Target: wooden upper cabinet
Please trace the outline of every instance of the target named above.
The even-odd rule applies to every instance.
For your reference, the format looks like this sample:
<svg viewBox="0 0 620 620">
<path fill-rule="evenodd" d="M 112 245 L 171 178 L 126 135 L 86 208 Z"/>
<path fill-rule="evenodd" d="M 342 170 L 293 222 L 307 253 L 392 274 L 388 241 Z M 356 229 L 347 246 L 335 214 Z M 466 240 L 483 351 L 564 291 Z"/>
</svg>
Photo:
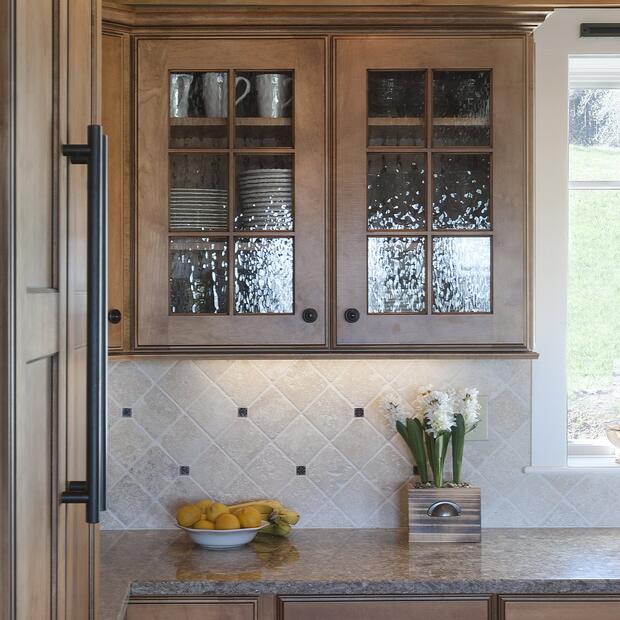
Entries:
<svg viewBox="0 0 620 620">
<path fill-rule="evenodd" d="M 325 266 L 326 148 L 325 121 L 325 38 L 245 38 L 139 40 L 137 50 L 137 196 L 136 343 L 138 348 L 174 347 L 178 348 L 324 346 L 326 342 Z"/>
<path fill-rule="evenodd" d="M 102 38 L 102 122 L 103 128 L 108 137 L 108 167 L 109 171 L 108 200 L 108 302 L 109 318 L 108 325 L 109 349 L 117 351 L 124 347 L 124 335 L 127 325 L 126 318 L 125 297 L 126 277 L 129 281 L 128 263 L 125 259 L 125 205 L 128 199 L 128 189 L 130 185 L 128 153 L 128 61 L 129 55 L 128 36 L 114 33 L 104 32 Z"/>
<path fill-rule="evenodd" d="M 336 40 L 335 160 L 337 241 L 336 288 L 337 344 L 346 346 L 467 349 L 524 350 L 527 346 L 527 232 L 528 96 L 527 79 L 528 37 L 344 37 Z"/>
</svg>

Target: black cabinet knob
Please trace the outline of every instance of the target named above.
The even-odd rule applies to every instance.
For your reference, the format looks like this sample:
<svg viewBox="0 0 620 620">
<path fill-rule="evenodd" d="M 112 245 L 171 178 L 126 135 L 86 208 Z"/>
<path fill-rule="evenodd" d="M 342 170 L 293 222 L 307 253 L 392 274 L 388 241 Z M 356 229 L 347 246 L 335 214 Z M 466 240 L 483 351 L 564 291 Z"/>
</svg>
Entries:
<svg viewBox="0 0 620 620">
<path fill-rule="evenodd" d="M 354 323 L 358 321 L 360 317 L 360 312 L 355 308 L 349 308 L 345 310 L 344 314 L 344 318 L 346 322 L 350 323 Z"/>
<path fill-rule="evenodd" d="M 112 324 L 119 324 L 122 318 L 122 314 L 120 310 L 116 309 L 111 309 L 108 313 L 108 321 Z"/>
<path fill-rule="evenodd" d="M 308 323 L 312 323 L 316 321 L 318 317 L 318 312 L 313 308 L 307 308 L 303 310 L 302 314 L 302 318 L 304 322 Z"/>
</svg>

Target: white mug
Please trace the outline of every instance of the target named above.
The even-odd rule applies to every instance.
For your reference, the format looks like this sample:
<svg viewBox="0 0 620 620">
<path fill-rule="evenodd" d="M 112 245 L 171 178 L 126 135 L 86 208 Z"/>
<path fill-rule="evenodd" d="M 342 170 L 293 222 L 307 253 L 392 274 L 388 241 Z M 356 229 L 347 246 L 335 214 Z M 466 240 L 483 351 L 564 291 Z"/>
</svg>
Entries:
<svg viewBox="0 0 620 620">
<path fill-rule="evenodd" d="M 188 116 L 189 100 L 189 93 L 193 78 L 193 74 L 181 73 L 172 73 L 170 76 L 170 100 L 169 104 L 170 108 L 169 112 L 171 117 L 175 117 L 180 118 Z"/>
<path fill-rule="evenodd" d="M 227 73 L 221 72 L 209 72 L 203 74 L 203 99 L 205 107 L 206 117 L 226 118 L 228 115 L 228 106 Z M 249 93 L 251 88 L 250 82 L 246 77 L 238 76 L 235 81 L 235 88 L 241 82 L 245 82 L 245 90 L 241 96 L 236 99 L 235 105 L 241 102 Z"/>
<path fill-rule="evenodd" d="M 282 73 L 261 73 L 256 75 L 255 80 L 257 91 L 257 97 L 258 113 L 259 117 L 276 118 L 286 116 L 285 108 L 290 105 L 293 99 L 291 92 L 291 86 L 293 78 L 286 74 Z"/>
</svg>

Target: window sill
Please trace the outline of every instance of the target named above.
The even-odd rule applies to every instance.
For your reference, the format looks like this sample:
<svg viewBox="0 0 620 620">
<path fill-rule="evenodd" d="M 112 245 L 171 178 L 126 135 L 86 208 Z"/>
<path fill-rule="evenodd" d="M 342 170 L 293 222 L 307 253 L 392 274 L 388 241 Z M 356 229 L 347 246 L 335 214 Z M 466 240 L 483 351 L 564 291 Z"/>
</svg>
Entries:
<svg viewBox="0 0 620 620">
<path fill-rule="evenodd" d="M 573 456 L 569 457 L 566 465 L 562 466 L 528 466 L 523 469 L 524 473 L 531 474 L 560 474 L 583 473 L 620 474 L 620 464 L 616 463 L 614 455 L 606 455 L 604 456 Z"/>
</svg>

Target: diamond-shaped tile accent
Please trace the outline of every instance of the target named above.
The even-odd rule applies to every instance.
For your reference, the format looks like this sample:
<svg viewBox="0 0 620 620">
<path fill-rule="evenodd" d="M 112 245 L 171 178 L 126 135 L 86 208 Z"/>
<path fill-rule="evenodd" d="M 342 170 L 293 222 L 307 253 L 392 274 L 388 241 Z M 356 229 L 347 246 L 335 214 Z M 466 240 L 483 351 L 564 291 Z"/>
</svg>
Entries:
<svg viewBox="0 0 620 620">
<path fill-rule="evenodd" d="M 161 358 L 140 359 L 134 362 L 142 372 L 150 378 L 154 382 L 159 381 L 165 373 L 169 371 L 175 363 L 175 360 L 168 357 L 159 357 Z"/>
<path fill-rule="evenodd" d="M 173 424 L 163 436 L 161 440 L 161 444 L 168 454 L 179 464 L 192 464 L 196 459 L 212 442 L 204 431 L 192 420 L 187 416 L 182 416 Z"/>
<path fill-rule="evenodd" d="M 182 413 L 181 409 L 163 392 L 159 388 L 155 386 L 144 395 L 133 407 L 133 418 L 155 439 L 159 438 L 162 434 Z"/>
<path fill-rule="evenodd" d="M 126 526 L 128 526 L 140 515 L 146 510 L 152 501 L 148 495 L 130 475 L 127 475 L 116 484 L 109 492 L 109 496 L 111 511 L 116 518 Z"/>
<path fill-rule="evenodd" d="M 350 421 L 350 415 L 351 405 L 340 393 L 330 386 L 329 388 L 319 395 L 317 399 L 310 403 L 304 411 L 304 416 L 319 430 L 328 438 L 331 439 L 337 435 Z"/>
<path fill-rule="evenodd" d="M 368 515 L 373 513 L 380 507 L 384 500 L 382 496 L 363 476 L 358 473 L 333 497 L 333 501 L 356 526 L 362 526 L 368 518 Z"/>
<path fill-rule="evenodd" d="M 109 454 L 116 459 L 119 464 L 128 468 L 141 456 L 152 443 L 151 437 L 131 418 L 125 418 L 118 421 L 110 430 L 108 436 L 108 446 Z"/>
<path fill-rule="evenodd" d="M 244 360 L 232 362 L 229 366 L 218 378 L 218 384 L 230 398 L 234 401 L 237 406 L 249 407 L 256 399 L 269 385 L 269 381 L 252 362 Z"/>
<path fill-rule="evenodd" d="M 235 404 L 220 388 L 215 385 L 209 385 L 199 398 L 192 403 L 187 410 L 188 414 L 196 422 L 208 433 L 210 437 L 215 438 L 226 431 L 234 421 L 237 416 L 237 408 Z"/>
<path fill-rule="evenodd" d="M 274 444 L 269 444 L 260 453 L 254 461 L 252 461 L 246 469 L 247 474 L 263 492 L 266 497 L 277 497 L 281 490 L 291 481 L 295 474 L 294 468 L 295 464 L 278 448 Z"/>
<path fill-rule="evenodd" d="M 528 418 L 528 410 L 524 402 L 515 395 L 509 388 L 502 391 L 489 401 L 489 424 L 496 428 L 501 428 L 504 435 L 514 433 Z"/>
<path fill-rule="evenodd" d="M 310 464 L 308 475 L 311 480 L 330 497 L 331 497 L 345 485 L 355 474 L 357 470 L 338 450 L 331 445 L 329 445 L 319 452 Z"/>
<path fill-rule="evenodd" d="M 216 499 L 222 496 L 227 490 L 230 484 L 241 472 L 241 468 L 228 456 L 223 451 L 217 444 L 211 444 L 200 456 L 196 461 L 192 467 L 192 477 L 202 488 L 208 497 Z"/>
<path fill-rule="evenodd" d="M 130 470 L 133 476 L 148 493 L 155 496 L 161 491 L 163 484 L 168 484 L 177 477 L 177 465 L 159 446 L 153 446 L 134 464 Z"/>
<path fill-rule="evenodd" d="M 164 489 L 159 495 L 158 500 L 162 507 L 169 513 L 173 515 L 180 506 L 186 503 L 194 503 L 202 499 L 206 498 L 205 493 L 191 477 L 179 477 Z"/>
<path fill-rule="evenodd" d="M 334 385 L 343 396 L 355 407 L 363 407 L 373 399 L 379 391 L 383 389 L 386 383 L 384 378 L 377 372 L 374 366 L 371 362 L 363 361 L 354 361 L 349 363 L 347 371 L 343 373 L 334 381 Z"/>
<path fill-rule="evenodd" d="M 278 380 L 276 385 L 280 390 L 299 410 L 303 409 L 319 396 L 320 393 L 326 388 L 328 384 L 321 374 L 310 364 L 304 361 L 299 360 L 292 363 L 286 373 Z"/>
<path fill-rule="evenodd" d="M 217 444 L 223 452 L 232 458 L 240 467 L 244 468 L 253 459 L 258 455 L 268 442 L 268 438 L 247 418 L 241 418 L 237 417 L 231 426 L 217 440 Z"/>
<path fill-rule="evenodd" d="M 182 408 L 188 407 L 206 388 L 210 383 L 209 379 L 198 368 L 192 361 L 183 360 L 176 363 L 162 378 L 159 383 L 160 388 L 164 391 Z"/>
<path fill-rule="evenodd" d="M 306 418 L 299 416 L 277 437 L 276 443 L 281 450 L 292 460 L 298 464 L 302 464 L 313 459 L 318 452 L 322 449 L 325 444 L 325 439 Z"/>
<path fill-rule="evenodd" d="M 280 392 L 271 386 L 255 402 L 252 406 L 251 414 L 253 422 L 271 439 L 275 438 L 298 414 L 298 412 L 294 405 Z"/>
<path fill-rule="evenodd" d="M 333 441 L 333 445 L 341 451 L 356 467 L 361 468 L 374 456 L 383 445 L 385 440 L 370 424 L 365 418 L 354 419 L 353 418 L 349 424 Z"/>
<path fill-rule="evenodd" d="M 172 515 L 165 510 L 158 502 L 153 502 L 131 525 L 131 529 L 171 529 L 176 527 L 176 522 Z"/>
<path fill-rule="evenodd" d="M 151 386 L 152 382 L 132 361 L 124 361 L 116 364 L 108 376 L 108 388 L 110 396 L 122 407 L 132 406 Z"/>
<path fill-rule="evenodd" d="M 411 464 L 402 457 L 397 450 L 393 448 L 390 444 L 386 444 L 365 466 L 362 470 L 363 475 L 375 485 L 385 497 L 389 497 L 401 487 L 404 481 L 411 476 L 412 470 Z"/>
<path fill-rule="evenodd" d="M 320 489 L 306 476 L 295 476 L 287 486 L 281 491 L 279 499 L 286 505 L 293 507 L 301 514 L 302 518 L 309 522 L 313 515 L 320 510 L 327 501 L 326 497 Z"/>
</svg>

